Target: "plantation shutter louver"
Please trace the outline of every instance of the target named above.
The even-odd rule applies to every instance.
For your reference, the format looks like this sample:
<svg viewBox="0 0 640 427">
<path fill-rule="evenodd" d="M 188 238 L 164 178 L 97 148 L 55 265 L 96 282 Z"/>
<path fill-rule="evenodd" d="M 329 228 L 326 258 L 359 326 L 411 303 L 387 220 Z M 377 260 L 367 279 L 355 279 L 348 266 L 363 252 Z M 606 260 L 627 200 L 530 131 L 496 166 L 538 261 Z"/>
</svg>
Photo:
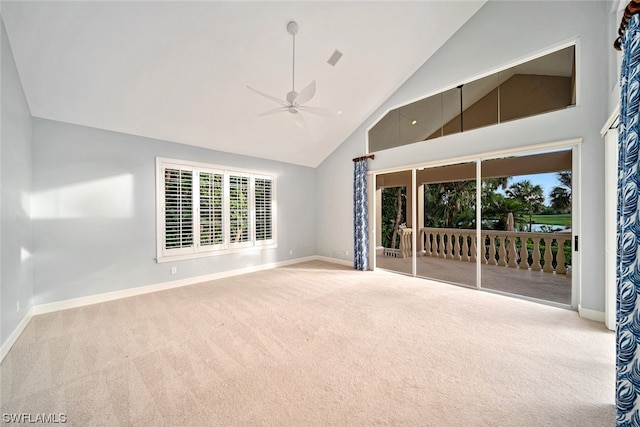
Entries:
<svg viewBox="0 0 640 427">
<path fill-rule="evenodd" d="M 255 237 L 256 241 L 265 241 L 273 239 L 272 220 L 272 179 L 256 178 L 255 183 Z"/>
<path fill-rule="evenodd" d="M 249 216 L 249 179 L 247 176 L 229 175 L 229 195 L 230 239 L 230 243 L 243 243 L 250 241 Z"/>
<path fill-rule="evenodd" d="M 193 196 L 192 192 L 193 184 L 193 172 L 190 170 L 166 168 L 164 181 L 165 183 L 164 199 L 165 207 L 164 211 L 165 237 L 165 249 L 169 250 L 193 247 Z"/>
<path fill-rule="evenodd" d="M 200 222 L 200 246 L 209 246 L 222 245 L 224 242 L 223 195 L 224 175 L 219 173 L 199 172 L 200 192 L 199 202 L 200 212 L 199 216 Z"/>
</svg>

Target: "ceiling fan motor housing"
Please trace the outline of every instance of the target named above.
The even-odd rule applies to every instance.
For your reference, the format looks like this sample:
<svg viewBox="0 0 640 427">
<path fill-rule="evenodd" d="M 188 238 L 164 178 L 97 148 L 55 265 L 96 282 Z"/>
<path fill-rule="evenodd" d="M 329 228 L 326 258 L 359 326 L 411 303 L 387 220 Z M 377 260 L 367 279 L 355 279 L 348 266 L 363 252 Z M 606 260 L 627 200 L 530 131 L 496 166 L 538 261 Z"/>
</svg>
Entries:
<svg viewBox="0 0 640 427">
<path fill-rule="evenodd" d="M 296 99 L 299 93 L 293 90 L 291 91 L 289 91 L 286 96 L 286 100 L 291 104 L 293 104 Z"/>
<path fill-rule="evenodd" d="M 298 29 L 299 29 L 297 22 L 293 21 L 290 21 L 287 25 L 287 29 L 288 33 L 294 35 L 298 33 Z"/>
</svg>

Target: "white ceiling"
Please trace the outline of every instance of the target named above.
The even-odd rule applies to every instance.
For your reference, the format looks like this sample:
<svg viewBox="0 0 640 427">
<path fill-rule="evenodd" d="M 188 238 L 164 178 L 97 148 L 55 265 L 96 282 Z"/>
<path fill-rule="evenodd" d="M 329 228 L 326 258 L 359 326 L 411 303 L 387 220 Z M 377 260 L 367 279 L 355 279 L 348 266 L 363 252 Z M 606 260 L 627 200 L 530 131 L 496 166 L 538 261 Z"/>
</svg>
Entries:
<svg viewBox="0 0 640 427">
<path fill-rule="evenodd" d="M 460 27 L 484 4 L 483 0 L 464 1 L 358 1 L 168 2 L 56 2 L 2 1 L 1 11 L 30 109 L 33 116 L 313 167 L 317 166 L 367 118 Z M 246 84 L 283 99 L 291 88 L 292 40 L 285 27 L 290 20 L 296 20 L 301 28 L 296 38 L 296 90 L 316 79 L 318 93 L 308 105 L 344 111 L 339 117 L 304 116 L 308 125 L 301 130 L 287 113 L 258 117 L 259 113 L 278 106 L 247 89 Z M 326 62 L 336 48 L 344 55 L 334 68 Z"/>
</svg>

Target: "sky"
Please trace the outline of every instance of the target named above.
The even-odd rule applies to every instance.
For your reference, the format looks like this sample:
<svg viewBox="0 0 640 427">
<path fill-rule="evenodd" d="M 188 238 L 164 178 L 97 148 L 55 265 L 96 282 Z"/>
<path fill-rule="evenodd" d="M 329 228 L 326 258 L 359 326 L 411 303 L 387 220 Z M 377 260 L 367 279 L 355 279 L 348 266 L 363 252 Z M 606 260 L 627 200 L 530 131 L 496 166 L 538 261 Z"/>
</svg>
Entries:
<svg viewBox="0 0 640 427">
<path fill-rule="evenodd" d="M 508 183 L 509 187 L 510 186 L 515 183 L 520 181 L 529 180 L 534 185 L 540 185 L 543 189 L 545 197 L 545 204 L 548 205 L 550 204 L 550 193 L 553 187 L 561 185 L 558 179 L 556 173 L 545 173 L 543 174 L 523 175 L 515 176 L 511 177 Z"/>
</svg>

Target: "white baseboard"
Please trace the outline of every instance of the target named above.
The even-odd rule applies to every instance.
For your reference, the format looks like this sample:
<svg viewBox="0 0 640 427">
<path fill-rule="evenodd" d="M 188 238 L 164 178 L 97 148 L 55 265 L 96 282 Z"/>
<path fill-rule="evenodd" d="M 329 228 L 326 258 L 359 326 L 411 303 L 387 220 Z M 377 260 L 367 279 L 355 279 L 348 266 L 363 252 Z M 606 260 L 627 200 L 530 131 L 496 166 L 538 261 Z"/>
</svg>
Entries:
<svg viewBox="0 0 640 427">
<path fill-rule="evenodd" d="M 286 266 L 314 260 L 317 260 L 317 256 L 310 256 L 290 260 L 253 266 L 183 279 L 109 292 L 44 304 L 37 305 L 33 307 L 33 314 L 36 315 L 74 308 L 135 296 L 181 287 L 214 280 Z"/>
<path fill-rule="evenodd" d="M 12 333 L 4 344 L 0 348 L 0 363 L 2 362 L 9 351 L 15 343 L 22 333 L 33 316 L 34 314 L 33 306 L 26 315 L 21 321 L 16 328 Z"/>
<path fill-rule="evenodd" d="M 600 311 L 593 310 L 584 308 L 581 306 L 578 307 L 578 312 L 580 317 L 589 320 L 591 320 L 604 323 L 605 321 L 605 313 Z"/>
<path fill-rule="evenodd" d="M 172 281 L 126 289 L 49 303 L 36 305 L 32 307 L 10 336 L 5 343 L 0 346 L 0 364 L 19 337 L 33 316 L 48 313 L 100 303 L 170 289 L 181 287 L 214 280 L 224 278 L 296 264 L 309 261 L 319 260 L 324 257 L 312 256 L 249 267 Z"/>
<path fill-rule="evenodd" d="M 316 256 L 310 256 L 301 258 L 249 267 L 178 280 L 143 286 L 104 293 L 43 304 L 33 306 L 19 324 L 9 337 L 5 343 L 0 346 L 0 364 L 19 337 L 33 316 L 47 313 L 90 305 L 159 291 L 181 287 L 213 280 L 235 276 L 270 269 L 316 260 L 320 258 Z"/>
<path fill-rule="evenodd" d="M 350 260 L 346 260 L 335 258 L 324 256 L 314 256 L 315 260 L 318 260 L 333 263 L 351 267 L 353 267 L 354 262 Z"/>
</svg>

